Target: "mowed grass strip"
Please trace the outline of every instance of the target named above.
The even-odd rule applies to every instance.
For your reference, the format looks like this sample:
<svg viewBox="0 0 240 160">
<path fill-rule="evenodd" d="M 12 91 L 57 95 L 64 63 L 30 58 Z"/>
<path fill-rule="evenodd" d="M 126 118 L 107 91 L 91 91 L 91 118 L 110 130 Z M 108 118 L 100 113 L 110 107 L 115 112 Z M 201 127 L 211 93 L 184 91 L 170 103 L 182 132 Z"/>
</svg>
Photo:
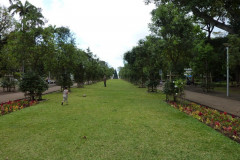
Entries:
<svg viewBox="0 0 240 160">
<path fill-rule="evenodd" d="M 52 160 L 63 160 L 90 159 L 95 160 L 140 159 L 144 160 L 157 159 L 190 159 L 229 160 L 240 159 L 240 145 L 207 126 L 185 114 L 173 108 L 164 102 L 165 96 L 159 93 L 147 93 L 145 89 L 141 89 L 129 83 L 122 80 L 108 80 L 107 87 L 103 87 L 103 83 L 99 83 L 80 89 L 74 88 L 69 96 L 69 104 L 61 106 L 62 97 L 62 93 L 55 93 L 44 96 L 48 100 L 32 107 L 0 117 L 0 159 L 19 160 L 31 160 L 35 159 Z M 81 96 L 84 94 L 88 95 L 85 97 Z"/>
</svg>

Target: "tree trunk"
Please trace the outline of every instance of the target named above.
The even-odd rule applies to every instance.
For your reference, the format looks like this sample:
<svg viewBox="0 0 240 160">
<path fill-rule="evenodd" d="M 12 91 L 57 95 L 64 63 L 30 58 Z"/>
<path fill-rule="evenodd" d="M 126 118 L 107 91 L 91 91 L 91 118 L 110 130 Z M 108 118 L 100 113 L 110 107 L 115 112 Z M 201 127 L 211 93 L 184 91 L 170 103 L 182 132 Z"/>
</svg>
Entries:
<svg viewBox="0 0 240 160">
<path fill-rule="evenodd" d="M 200 10 L 194 7 L 193 7 L 191 8 L 195 16 L 196 15 L 198 17 L 203 18 L 206 22 L 211 24 L 212 25 L 217 27 L 230 33 L 234 34 L 235 32 L 233 28 L 231 26 L 224 23 L 222 23 L 218 21 L 213 19 L 213 17 L 211 17 L 205 13 L 200 11 L 198 11 Z"/>
</svg>

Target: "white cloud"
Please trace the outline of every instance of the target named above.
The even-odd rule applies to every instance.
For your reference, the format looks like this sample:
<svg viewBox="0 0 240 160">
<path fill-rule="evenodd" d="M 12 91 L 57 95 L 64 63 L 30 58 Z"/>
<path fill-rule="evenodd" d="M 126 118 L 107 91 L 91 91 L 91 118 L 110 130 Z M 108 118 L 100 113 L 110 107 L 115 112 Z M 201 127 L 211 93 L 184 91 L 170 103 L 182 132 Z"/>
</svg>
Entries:
<svg viewBox="0 0 240 160">
<path fill-rule="evenodd" d="M 139 39 L 143 38 L 149 34 L 148 27 L 151 18 L 150 13 L 154 6 L 152 5 L 145 5 L 143 0 L 28 0 L 32 4 L 43 9 L 43 14 L 48 21 L 48 24 L 59 26 L 68 26 L 75 34 L 77 38 L 77 43 L 80 48 L 85 49 L 89 47 L 100 59 L 105 61 L 115 68 L 123 65 L 122 55 L 136 45 Z"/>
</svg>

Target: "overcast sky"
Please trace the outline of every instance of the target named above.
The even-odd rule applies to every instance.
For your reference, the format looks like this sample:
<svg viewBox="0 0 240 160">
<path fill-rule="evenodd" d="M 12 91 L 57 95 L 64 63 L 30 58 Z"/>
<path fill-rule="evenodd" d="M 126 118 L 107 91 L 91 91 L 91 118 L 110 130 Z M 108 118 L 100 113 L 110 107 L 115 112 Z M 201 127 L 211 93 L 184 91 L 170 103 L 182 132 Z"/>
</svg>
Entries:
<svg viewBox="0 0 240 160">
<path fill-rule="evenodd" d="M 136 46 L 138 41 L 139 40 L 150 34 L 147 24 L 151 22 L 151 17 L 150 13 L 154 7 L 153 5 L 145 5 L 143 0 L 27 0 L 37 7 L 42 9 L 43 16 L 48 20 L 48 24 L 56 25 L 57 27 L 66 26 L 75 34 L 76 40 L 78 47 L 85 50 L 89 47 L 93 53 L 97 55 L 100 59 L 105 61 L 112 67 L 116 69 L 120 66 L 123 66 L 123 54 L 134 46 Z M 8 7 L 9 5 L 9 0 L 1 0 L 1 3 Z M 22 0 L 23 4 L 26 0 Z"/>
</svg>

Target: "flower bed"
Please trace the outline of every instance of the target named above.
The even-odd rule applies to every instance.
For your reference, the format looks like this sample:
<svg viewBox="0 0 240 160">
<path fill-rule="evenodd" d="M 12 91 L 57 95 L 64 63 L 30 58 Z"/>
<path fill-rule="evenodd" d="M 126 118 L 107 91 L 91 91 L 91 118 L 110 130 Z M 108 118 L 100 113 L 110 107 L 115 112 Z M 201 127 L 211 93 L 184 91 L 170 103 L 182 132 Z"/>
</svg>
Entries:
<svg viewBox="0 0 240 160">
<path fill-rule="evenodd" d="M 239 144 L 240 142 L 240 118 L 233 115 L 230 115 L 225 112 L 220 112 L 216 110 L 203 106 L 193 103 L 186 105 L 177 104 L 176 102 L 170 102 L 171 106 L 172 106 L 177 109 L 188 114 L 211 127 L 219 131 L 225 135 L 238 142 Z"/>
<path fill-rule="evenodd" d="M 37 103 L 37 101 L 29 101 L 25 99 L 26 100 L 21 100 L 11 101 L 4 103 L 1 104 L 1 115 L 4 115 L 15 111 L 20 110 L 33 105 Z"/>
</svg>

